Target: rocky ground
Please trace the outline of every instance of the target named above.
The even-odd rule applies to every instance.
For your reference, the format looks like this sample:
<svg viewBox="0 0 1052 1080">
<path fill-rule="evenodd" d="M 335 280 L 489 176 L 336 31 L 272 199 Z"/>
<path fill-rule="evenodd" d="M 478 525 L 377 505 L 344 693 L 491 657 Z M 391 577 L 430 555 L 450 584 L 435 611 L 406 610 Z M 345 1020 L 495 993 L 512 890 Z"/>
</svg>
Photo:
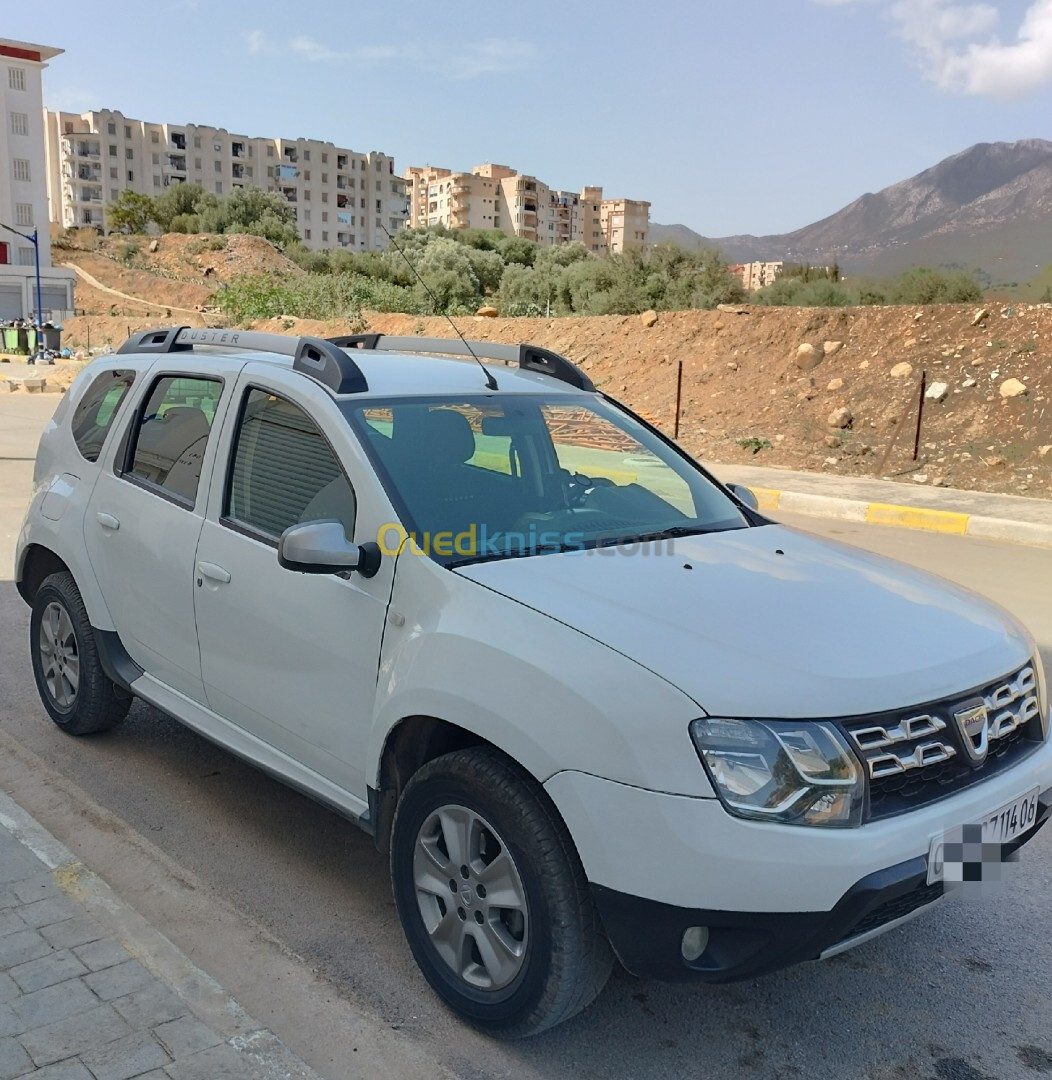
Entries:
<svg viewBox="0 0 1052 1080">
<path fill-rule="evenodd" d="M 676 378 L 683 365 L 679 439 L 704 461 L 749 463 L 859 476 L 890 476 L 925 484 L 1052 498 L 1052 305 L 987 305 L 914 308 L 786 309 L 755 308 L 661 313 L 655 321 L 640 316 L 543 319 L 460 318 L 456 322 L 465 336 L 504 342 L 529 341 L 560 351 L 583 367 L 603 390 L 621 399 L 671 434 L 675 429 Z M 152 269 L 130 270 L 96 253 L 65 253 L 107 286 L 150 302 L 192 308 L 208 301 L 185 291 L 190 285 L 204 292 L 237 273 L 289 269 L 283 256 L 255 237 L 231 237 L 224 251 L 200 250 L 201 237 L 165 236 L 152 254 L 141 244 Z M 66 343 L 83 348 L 119 344 L 131 331 L 167 321 L 156 308 L 110 314 L 114 297 L 78 286 L 77 302 L 92 313 L 67 324 Z M 366 313 L 371 330 L 402 335 L 453 336 L 446 318 Z M 278 319 L 256 325 L 255 329 L 321 335 L 347 332 L 344 323 Z M 216 326 L 220 321 L 211 312 L 174 312 L 171 322 Z M 917 461 L 913 450 L 922 375 L 927 387 Z"/>
</svg>

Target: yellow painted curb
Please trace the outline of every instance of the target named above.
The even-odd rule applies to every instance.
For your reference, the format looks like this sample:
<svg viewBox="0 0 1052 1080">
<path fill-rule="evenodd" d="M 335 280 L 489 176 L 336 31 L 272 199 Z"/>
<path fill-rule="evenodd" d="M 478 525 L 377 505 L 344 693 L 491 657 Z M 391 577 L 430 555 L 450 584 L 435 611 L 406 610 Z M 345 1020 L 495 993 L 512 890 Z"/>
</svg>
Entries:
<svg viewBox="0 0 1052 1080">
<path fill-rule="evenodd" d="M 966 535 L 971 515 L 957 512 L 929 510 L 888 504 L 872 503 L 867 506 L 866 521 L 873 524 L 904 527 L 955 535 Z"/>
</svg>

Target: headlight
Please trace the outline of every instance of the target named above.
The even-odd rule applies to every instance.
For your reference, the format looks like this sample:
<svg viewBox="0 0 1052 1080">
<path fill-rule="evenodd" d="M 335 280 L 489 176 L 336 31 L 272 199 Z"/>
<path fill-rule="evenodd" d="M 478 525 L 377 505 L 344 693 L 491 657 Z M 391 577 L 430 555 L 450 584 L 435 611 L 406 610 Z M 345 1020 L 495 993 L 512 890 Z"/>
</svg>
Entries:
<svg viewBox="0 0 1052 1080">
<path fill-rule="evenodd" d="M 865 788 L 861 767 L 833 725 L 816 721 L 768 721 L 705 718 L 694 721 L 690 727 L 691 735 L 718 794 L 731 813 L 746 818 L 792 824 L 851 828 L 861 824 Z"/>
</svg>

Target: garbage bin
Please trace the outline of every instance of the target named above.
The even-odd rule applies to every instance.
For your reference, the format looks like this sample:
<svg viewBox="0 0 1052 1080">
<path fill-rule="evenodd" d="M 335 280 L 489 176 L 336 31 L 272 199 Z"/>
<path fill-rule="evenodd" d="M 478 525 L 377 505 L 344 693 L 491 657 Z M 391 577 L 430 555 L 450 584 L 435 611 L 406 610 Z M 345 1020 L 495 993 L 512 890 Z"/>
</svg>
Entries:
<svg viewBox="0 0 1052 1080">
<path fill-rule="evenodd" d="M 43 327 L 40 332 L 42 339 L 44 349 L 58 352 L 61 348 L 61 328 Z"/>
<path fill-rule="evenodd" d="M 29 354 L 30 350 L 29 336 L 29 332 L 25 327 L 16 328 L 17 340 L 17 346 L 16 351 L 23 354 Z"/>
<path fill-rule="evenodd" d="M 16 353 L 18 350 L 18 329 L 14 327 L 5 327 L 3 330 L 3 348 L 6 353 Z"/>
</svg>

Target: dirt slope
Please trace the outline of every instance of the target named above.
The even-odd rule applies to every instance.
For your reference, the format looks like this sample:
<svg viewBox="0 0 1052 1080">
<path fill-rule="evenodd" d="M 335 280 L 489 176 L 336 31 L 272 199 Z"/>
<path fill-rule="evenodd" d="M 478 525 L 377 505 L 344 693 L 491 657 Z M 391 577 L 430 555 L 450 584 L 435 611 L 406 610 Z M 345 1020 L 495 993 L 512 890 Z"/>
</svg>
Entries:
<svg viewBox="0 0 1052 1080">
<path fill-rule="evenodd" d="M 671 434 L 674 427 L 677 370 L 683 364 L 680 440 L 695 454 L 710 462 L 744 462 L 862 476 L 897 476 L 923 483 L 1052 498 L 1052 305 L 992 305 L 978 322 L 976 307 L 817 309 L 742 308 L 742 312 L 665 312 L 649 329 L 638 316 L 552 319 L 490 319 L 470 317 L 457 320 L 464 336 L 504 342 L 530 341 L 559 351 L 584 367 L 599 387 L 629 404 Z M 195 237 L 165 237 L 157 254 L 158 267 L 167 273 L 214 258 L 220 280 L 237 272 L 243 246 L 247 269 L 281 270 L 283 257 L 254 237 L 231 237 L 230 251 L 187 253 Z M 119 344 L 131 331 L 162 324 L 219 325 L 215 315 L 174 313 L 170 321 L 154 307 L 116 318 L 103 314 L 71 320 L 66 337 L 74 346 Z M 149 301 L 183 307 L 184 287 L 201 285 L 125 268 L 98 256 L 81 264 L 104 284 Z M 445 318 L 367 313 L 370 330 L 398 335 L 454 336 Z M 348 331 L 339 321 L 269 320 L 255 329 L 325 336 Z M 944 399 L 926 401 L 918 462 L 911 460 L 922 370 L 930 384 L 946 383 Z M 1013 398 L 1001 395 L 1017 389 L 1015 379 L 1026 389 Z M 85 306 L 85 294 L 78 285 L 78 306 Z"/>
</svg>

